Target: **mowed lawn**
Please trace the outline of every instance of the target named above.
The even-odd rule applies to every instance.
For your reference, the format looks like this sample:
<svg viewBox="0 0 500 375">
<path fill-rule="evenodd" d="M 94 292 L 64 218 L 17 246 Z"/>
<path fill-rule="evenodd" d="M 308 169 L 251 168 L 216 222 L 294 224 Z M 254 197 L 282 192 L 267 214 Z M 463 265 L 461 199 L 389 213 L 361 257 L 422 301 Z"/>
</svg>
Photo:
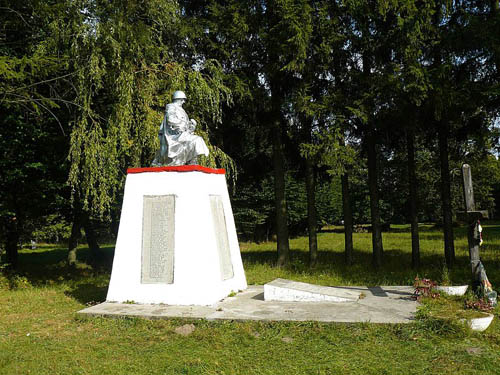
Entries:
<svg viewBox="0 0 500 375">
<path fill-rule="evenodd" d="M 431 301 L 424 302 L 415 323 L 405 325 L 357 324 L 226 322 L 85 318 L 78 317 L 75 311 L 105 299 L 113 254 L 113 246 L 103 246 L 104 259 L 101 267 L 95 270 L 84 266 L 73 272 L 64 266 L 66 248 L 46 245 L 36 250 L 22 250 L 19 274 L 0 276 L 0 374 L 500 374 L 500 328 L 498 307 L 494 323 L 483 333 L 473 333 L 454 320 L 438 319 L 429 313 L 435 307 Z M 392 226 L 391 231 L 383 234 L 384 248 L 384 267 L 376 272 L 371 266 L 371 233 L 354 233 L 355 265 L 346 267 L 343 260 L 343 235 L 336 227 L 319 234 L 319 266 L 312 271 L 307 266 L 307 237 L 291 239 L 291 266 L 286 269 L 277 269 L 272 265 L 276 257 L 275 243 L 240 243 L 248 284 L 262 284 L 279 277 L 325 285 L 411 285 L 416 275 L 440 280 L 443 268 L 443 251 L 442 234 L 431 225 L 421 225 L 421 268 L 417 272 L 410 269 L 411 244 L 408 226 Z M 491 282 L 498 290 L 500 286 L 500 222 L 491 222 L 483 225 L 485 242 L 481 249 L 481 255 Z M 454 284 L 469 283 L 468 251 L 464 228 L 455 228 L 457 263 L 449 275 Z M 176 328 L 189 323 L 195 324 L 194 332 L 186 336 L 175 333 Z M 81 260 L 85 260 L 88 250 L 82 246 L 78 255 Z"/>
</svg>

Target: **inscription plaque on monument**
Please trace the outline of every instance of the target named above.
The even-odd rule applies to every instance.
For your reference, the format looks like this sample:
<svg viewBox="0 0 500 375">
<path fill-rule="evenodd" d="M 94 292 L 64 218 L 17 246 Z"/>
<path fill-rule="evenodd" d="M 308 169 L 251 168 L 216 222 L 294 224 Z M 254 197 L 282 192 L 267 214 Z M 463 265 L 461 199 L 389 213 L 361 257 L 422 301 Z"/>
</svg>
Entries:
<svg viewBox="0 0 500 375">
<path fill-rule="evenodd" d="M 174 280 L 174 261 L 175 199 L 175 195 L 168 195 L 146 196 L 143 196 L 143 217 L 142 240 L 142 248 L 141 283 L 146 284 L 157 283 L 172 284 Z"/>
<path fill-rule="evenodd" d="M 224 210 L 221 196 L 217 195 L 210 195 L 210 202 L 214 226 L 214 231 L 216 238 L 217 249 L 218 253 L 222 280 L 230 279 L 234 277 L 234 274 L 229 244 Z"/>
</svg>

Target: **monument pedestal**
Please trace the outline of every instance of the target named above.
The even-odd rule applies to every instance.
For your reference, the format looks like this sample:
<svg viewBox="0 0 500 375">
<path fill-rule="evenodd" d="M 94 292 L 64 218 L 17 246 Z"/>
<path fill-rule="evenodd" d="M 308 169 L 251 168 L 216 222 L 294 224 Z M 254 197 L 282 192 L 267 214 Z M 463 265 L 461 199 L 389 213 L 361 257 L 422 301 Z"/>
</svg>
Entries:
<svg viewBox="0 0 500 375">
<path fill-rule="evenodd" d="M 230 294 L 247 288 L 235 226 L 225 178 L 225 170 L 213 169 L 193 165 L 176 167 L 134 168 L 128 170 L 120 222 L 107 301 L 181 305 L 212 305 Z"/>
</svg>

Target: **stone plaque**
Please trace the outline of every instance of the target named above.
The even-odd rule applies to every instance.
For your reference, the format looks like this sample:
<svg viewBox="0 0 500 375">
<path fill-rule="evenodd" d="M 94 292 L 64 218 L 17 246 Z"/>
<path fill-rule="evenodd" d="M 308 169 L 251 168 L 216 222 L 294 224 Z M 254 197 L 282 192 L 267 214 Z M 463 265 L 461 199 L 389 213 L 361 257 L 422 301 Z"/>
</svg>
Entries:
<svg viewBox="0 0 500 375">
<path fill-rule="evenodd" d="M 232 263 L 228 237 L 225 216 L 222 200 L 220 195 L 210 195 L 210 202 L 211 208 L 217 247 L 221 272 L 221 277 L 223 281 L 234 277 L 233 267 Z"/>
<path fill-rule="evenodd" d="M 142 240 L 142 258 L 141 283 L 146 284 L 157 283 L 172 284 L 174 280 L 174 249 L 175 211 L 175 195 L 160 195 L 158 196 L 143 196 L 143 217 Z"/>
</svg>

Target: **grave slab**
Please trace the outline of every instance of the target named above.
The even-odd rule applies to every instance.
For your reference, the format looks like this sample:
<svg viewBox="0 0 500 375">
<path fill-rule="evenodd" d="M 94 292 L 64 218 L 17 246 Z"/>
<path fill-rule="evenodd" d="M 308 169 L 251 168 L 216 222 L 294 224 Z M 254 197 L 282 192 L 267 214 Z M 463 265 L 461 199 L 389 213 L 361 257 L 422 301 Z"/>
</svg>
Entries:
<svg viewBox="0 0 500 375">
<path fill-rule="evenodd" d="M 361 292 L 357 292 L 340 288 L 317 285 L 289 280 L 278 278 L 264 285 L 264 300 L 269 301 L 298 302 L 336 302 L 340 303 L 347 302 L 355 302 L 359 299 Z"/>
</svg>

